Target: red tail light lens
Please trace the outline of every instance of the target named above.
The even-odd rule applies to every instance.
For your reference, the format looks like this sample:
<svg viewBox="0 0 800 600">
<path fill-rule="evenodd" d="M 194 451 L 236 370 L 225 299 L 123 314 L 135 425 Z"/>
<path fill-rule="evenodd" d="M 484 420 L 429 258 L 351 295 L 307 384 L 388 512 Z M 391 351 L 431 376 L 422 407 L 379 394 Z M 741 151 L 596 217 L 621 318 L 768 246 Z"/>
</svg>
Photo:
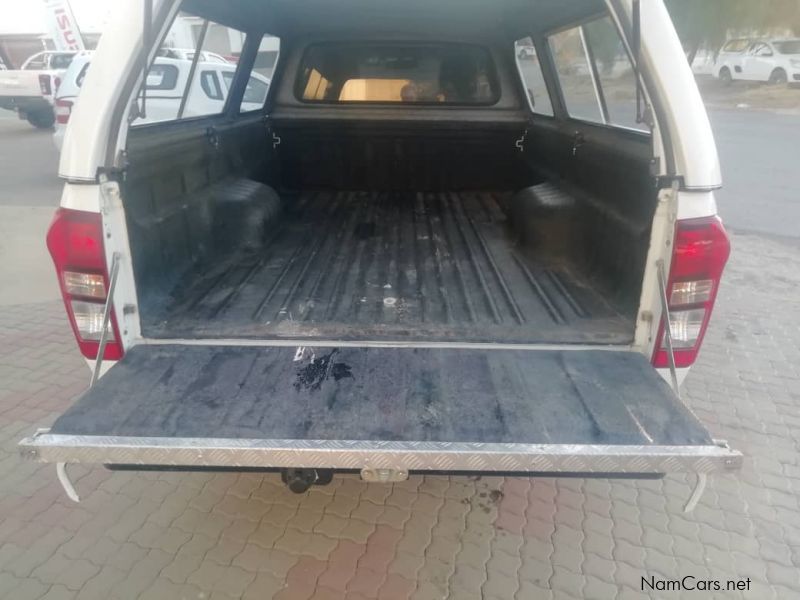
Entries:
<svg viewBox="0 0 800 600">
<path fill-rule="evenodd" d="M 59 208 L 47 234 L 47 247 L 54 261 L 62 295 L 71 325 L 82 354 L 87 358 L 95 359 L 99 350 L 99 341 L 102 328 L 102 316 L 109 283 L 104 250 L 101 215 L 96 213 Z M 112 312 L 108 341 L 104 353 L 104 359 L 115 360 L 121 358 L 123 353 L 116 321 Z"/>
<path fill-rule="evenodd" d="M 64 125 L 68 124 L 71 114 L 73 104 L 71 101 L 58 99 L 60 100 L 56 100 L 55 106 L 56 122 L 60 124 Z"/>
<path fill-rule="evenodd" d="M 666 291 L 669 307 L 673 350 L 676 367 L 688 367 L 694 363 L 710 320 L 722 273 L 730 253 L 730 242 L 721 222 L 717 217 L 683 220 L 677 223 L 674 250 Z M 662 319 L 653 360 L 654 367 L 667 368 L 669 364 L 664 338 L 664 323 Z"/>
<path fill-rule="evenodd" d="M 51 80 L 49 75 L 41 74 L 39 77 L 39 81 L 41 94 L 47 96 L 51 95 L 52 91 Z"/>
</svg>

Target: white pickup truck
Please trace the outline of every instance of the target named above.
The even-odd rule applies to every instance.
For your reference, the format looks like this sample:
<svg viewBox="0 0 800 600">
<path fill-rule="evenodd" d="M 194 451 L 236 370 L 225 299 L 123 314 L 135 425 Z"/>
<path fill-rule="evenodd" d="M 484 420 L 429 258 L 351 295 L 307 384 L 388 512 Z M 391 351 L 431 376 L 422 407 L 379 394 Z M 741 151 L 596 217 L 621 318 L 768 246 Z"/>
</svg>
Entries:
<svg viewBox="0 0 800 600">
<path fill-rule="evenodd" d="M 149 72 L 150 83 L 146 89 L 152 94 L 148 104 L 147 122 L 169 120 L 180 104 L 182 92 L 186 86 L 193 63 L 191 59 L 178 59 L 159 56 L 155 60 Z M 195 114 L 207 114 L 222 110 L 228 90 L 236 71 L 236 66 L 210 53 L 202 53 L 195 67 L 196 77 L 186 103 L 185 112 L 187 116 Z M 82 84 L 90 66 L 92 52 L 87 52 L 76 57 L 65 73 L 55 98 L 56 123 L 53 136 L 56 147 L 60 152 L 73 107 L 78 100 Z M 243 109 L 256 110 L 263 106 L 271 80 L 257 73 L 252 73 L 249 83 L 249 95 L 243 101 Z M 220 86 L 209 85 L 209 82 L 216 82 Z M 171 71 L 175 76 L 165 78 Z"/>
<path fill-rule="evenodd" d="M 72 52 L 44 51 L 29 57 L 19 70 L 0 70 L 0 108 L 16 111 L 21 119 L 26 119 L 34 127 L 46 129 L 51 128 L 55 121 L 53 106 L 55 93 L 60 85 L 61 79 L 76 53 Z"/>
<path fill-rule="evenodd" d="M 662 0 L 452 0 L 267 2 L 263 0 L 146 0 L 121 3 L 94 56 L 66 132 L 60 166 L 65 191 L 47 239 L 77 346 L 93 367 L 92 386 L 55 423 L 20 442 L 24 456 L 57 464 L 61 481 L 74 499 L 66 465 L 78 461 L 132 469 L 278 469 L 294 492 L 329 481 L 335 471 L 355 471 L 368 481 L 398 481 L 415 472 L 657 477 L 672 472 L 708 473 L 738 469 L 743 456 L 712 435 L 681 400 L 679 384 L 700 351 L 729 252 L 728 237 L 716 213 L 714 192 L 722 184 L 715 145 L 703 103 Z M 197 50 L 169 113 L 158 122 L 147 121 L 151 105 L 167 95 L 179 72 L 147 73 L 160 59 L 160 40 L 184 39 L 193 33 Z M 198 56 L 204 50 L 240 56 L 232 73 L 203 74 Z M 192 80 L 223 101 L 188 114 Z M 265 102 L 250 76 L 256 71 L 271 80 Z"/>
</svg>

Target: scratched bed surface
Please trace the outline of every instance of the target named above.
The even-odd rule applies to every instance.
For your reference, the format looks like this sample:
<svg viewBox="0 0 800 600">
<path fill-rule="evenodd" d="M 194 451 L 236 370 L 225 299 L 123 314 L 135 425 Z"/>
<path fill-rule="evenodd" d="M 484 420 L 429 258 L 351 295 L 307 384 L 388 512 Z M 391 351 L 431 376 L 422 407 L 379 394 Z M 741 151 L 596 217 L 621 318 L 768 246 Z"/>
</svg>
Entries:
<svg viewBox="0 0 800 600">
<path fill-rule="evenodd" d="M 632 335 L 632 319 L 619 314 L 603 298 L 609 296 L 570 264 L 537 261 L 519 244 L 496 195 L 488 192 L 432 193 L 304 192 L 285 204 L 284 215 L 261 249 L 214 258 L 177 282 L 170 301 L 142 312 L 145 333 L 154 337 L 287 337 L 309 339 L 397 339 L 533 343 L 628 343 Z"/>
</svg>

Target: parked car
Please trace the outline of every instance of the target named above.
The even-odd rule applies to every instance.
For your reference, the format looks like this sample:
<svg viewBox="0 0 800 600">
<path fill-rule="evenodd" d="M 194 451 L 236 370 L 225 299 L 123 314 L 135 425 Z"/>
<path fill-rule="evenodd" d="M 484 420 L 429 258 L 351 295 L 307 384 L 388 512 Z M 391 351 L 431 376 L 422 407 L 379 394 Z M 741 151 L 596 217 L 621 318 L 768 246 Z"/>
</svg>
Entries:
<svg viewBox="0 0 800 600">
<path fill-rule="evenodd" d="M 736 80 L 766 82 L 773 84 L 784 84 L 792 82 L 800 82 L 800 39 L 747 40 L 737 39 L 729 42 L 724 46 L 716 63 L 716 75 L 722 81 L 728 83 Z"/>
<path fill-rule="evenodd" d="M 47 239 L 77 346 L 92 367 L 92 387 L 48 428 L 20 442 L 24 455 L 59 464 L 60 479 L 74 498 L 64 464 L 77 462 L 154 469 L 277 469 L 294 492 L 329 481 L 336 471 L 354 471 L 372 482 L 402 481 L 410 472 L 493 473 L 651 477 L 677 471 L 701 474 L 738 469 L 743 456 L 711 435 L 680 399 L 678 385 L 699 354 L 729 251 L 728 237 L 717 214 L 714 195 L 722 180 L 706 111 L 664 3 L 651 0 L 635 24 L 631 1 L 458 3 L 457 27 L 441 3 L 412 0 L 366 11 L 359 0 L 264 3 L 260 0 L 206 2 L 159 0 L 153 4 L 154 24 L 143 32 L 140 4 L 122 2 L 94 57 L 64 140 L 59 171 L 65 188 Z M 238 65 L 199 84 L 219 91 L 224 101 L 187 111 L 189 96 L 168 82 L 187 77 L 172 58 L 142 66 L 142 39 L 152 55 L 179 8 L 214 33 L 214 41 L 246 38 Z M 594 62 L 596 42 L 624 53 L 632 70 L 640 53 L 647 57 L 628 78 L 613 77 L 613 103 L 602 102 L 607 78 Z M 266 30 L 281 50 L 265 102 L 253 97 L 252 69 Z M 516 67 L 515 41 L 531 37 L 539 59 Z M 149 121 L 164 97 L 181 102 Z M 527 81 L 526 73 L 541 68 L 546 76 Z M 223 22 L 243 29 L 226 37 Z"/>
<path fill-rule="evenodd" d="M 147 93 L 153 94 L 148 103 L 147 117 L 141 122 L 154 122 L 168 119 L 177 113 L 180 103 L 180 96 L 186 84 L 192 61 L 158 57 L 148 75 Z M 208 62 L 198 62 L 197 71 L 198 75 L 186 105 L 186 115 L 201 114 L 221 110 L 224 103 L 223 92 L 227 95 L 236 67 L 227 62 L 212 61 Z M 61 150 L 68 123 L 90 65 L 91 52 L 76 57 L 65 73 L 55 99 L 55 129 L 53 137 L 57 150 Z M 255 73 L 251 75 L 243 105 L 244 110 L 255 110 L 263 106 L 269 85 L 269 79 Z"/>
<path fill-rule="evenodd" d="M 0 75 L 0 108 L 16 111 L 20 119 L 26 119 L 32 125 L 38 128 L 47 129 L 53 126 L 55 119 L 53 108 L 53 97 L 61 81 L 61 77 L 76 54 L 75 52 L 46 51 L 38 53 L 28 58 L 19 70 L 1 70 Z"/>
</svg>

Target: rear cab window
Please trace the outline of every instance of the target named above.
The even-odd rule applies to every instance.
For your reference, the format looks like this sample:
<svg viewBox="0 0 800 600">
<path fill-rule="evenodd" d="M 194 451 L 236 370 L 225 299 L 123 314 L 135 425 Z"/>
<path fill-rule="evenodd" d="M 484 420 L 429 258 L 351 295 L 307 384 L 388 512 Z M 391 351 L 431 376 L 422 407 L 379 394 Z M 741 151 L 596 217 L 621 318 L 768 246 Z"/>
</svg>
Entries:
<svg viewBox="0 0 800 600">
<path fill-rule="evenodd" d="M 62 70 L 66 69 L 70 66 L 75 54 L 69 53 L 67 54 L 56 54 L 52 55 L 50 63 L 50 68 L 54 70 Z"/>
<path fill-rule="evenodd" d="M 179 73 L 178 65 L 173 64 L 154 64 L 148 72 L 146 84 L 146 89 L 155 91 L 174 90 L 176 89 Z"/>
<path fill-rule="evenodd" d="M 297 98 L 304 102 L 341 104 L 358 103 L 468 105 L 494 105 L 499 99 L 500 93 L 493 62 L 487 49 L 477 45 L 408 43 L 385 43 L 363 44 L 328 43 L 312 45 L 306 50 L 300 68 L 295 91 Z"/>
</svg>

